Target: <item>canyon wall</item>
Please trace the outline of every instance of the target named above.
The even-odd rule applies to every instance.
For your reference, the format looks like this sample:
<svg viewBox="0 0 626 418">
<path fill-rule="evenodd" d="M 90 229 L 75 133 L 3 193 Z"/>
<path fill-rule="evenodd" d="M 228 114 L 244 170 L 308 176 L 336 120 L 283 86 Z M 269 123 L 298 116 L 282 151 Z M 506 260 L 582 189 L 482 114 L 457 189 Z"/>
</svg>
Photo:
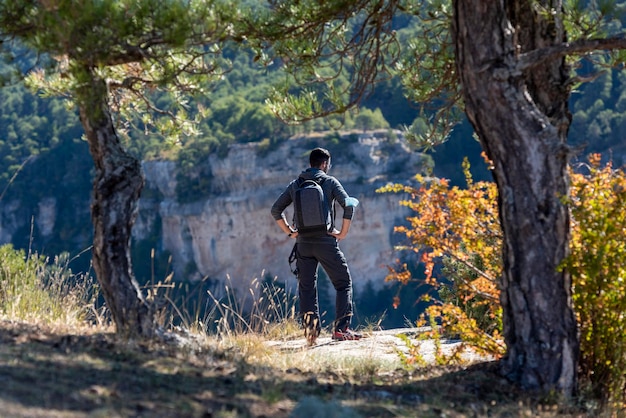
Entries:
<svg viewBox="0 0 626 418">
<path fill-rule="evenodd" d="M 308 167 L 308 152 L 317 145 L 331 149 L 333 164 L 330 174 L 339 178 L 348 194 L 360 200 L 348 237 L 339 244 L 348 260 L 356 287 L 363 285 L 368 281 L 381 285 L 387 272 L 386 265 L 392 264 L 397 255 L 393 252 L 394 241 L 402 238 L 393 234 L 393 228 L 405 219 L 408 210 L 399 205 L 400 195 L 376 193 L 376 189 L 390 182 L 405 183 L 429 165 L 430 158 L 410 150 L 401 132 L 384 131 L 337 134 L 329 138 L 306 136 L 271 145 L 254 143 L 232 145 L 226 155 L 213 154 L 199 163 L 186 175 L 202 177 L 202 189 L 189 193 L 183 186 L 174 161 L 145 161 L 143 165 L 146 181 L 133 234 L 134 244 L 143 248 L 154 248 L 157 254 L 171 254 L 175 280 L 198 280 L 206 276 L 219 281 L 229 277 L 234 286 L 246 286 L 255 278 L 275 277 L 284 282 L 295 282 L 287 261 L 294 242 L 280 231 L 269 213 L 275 199 L 300 172 Z M 0 243 L 10 242 L 25 248 L 30 247 L 51 257 L 64 250 L 73 255 L 81 253 L 88 262 L 92 228 L 89 217 L 89 180 L 86 175 L 82 191 L 72 189 L 61 195 L 52 188 L 45 190 L 32 190 L 28 204 L 16 197 L 7 196 L 0 204 Z M 133 264 L 149 271 L 149 255 L 134 256 Z M 342 208 L 337 207 L 337 225 L 341 223 Z M 293 215 L 288 208 L 288 220 Z"/>
<path fill-rule="evenodd" d="M 312 141 L 295 138 L 268 152 L 260 152 L 260 144 L 236 144 L 231 147 L 225 159 L 213 154 L 198 171 L 211 178 L 212 194 L 191 203 L 179 203 L 176 198 L 176 169 L 174 163 L 153 161 L 144 163 L 148 189 L 158 189 L 163 199 L 143 199 L 134 233 L 138 240 L 149 236 L 159 221 L 161 230 L 161 249 L 171 252 L 178 276 L 194 270 L 194 279 L 206 276 L 223 280 L 228 275 L 235 284 L 243 284 L 268 275 L 285 282 L 293 278 L 287 260 L 294 242 L 279 229 L 270 215 L 270 209 L 275 199 L 300 172 L 308 167 L 308 153 L 312 147 Z M 386 193 L 375 193 L 377 188 L 390 182 L 406 182 L 425 165 L 424 155 L 411 151 L 399 133 L 394 133 L 393 140 L 387 131 L 351 134 L 351 141 L 345 138 L 340 153 L 333 153 L 333 166 L 329 174 L 339 178 L 348 194 L 360 200 L 348 237 L 339 244 L 348 260 L 356 287 L 370 281 L 381 284 L 387 272 L 386 265 L 393 263 L 393 227 L 404 220 L 408 212 L 398 204 L 399 195 Z M 342 209 L 337 205 L 337 224 L 340 225 Z M 287 211 L 287 219 L 291 219 L 290 207 Z"/>
</svg>

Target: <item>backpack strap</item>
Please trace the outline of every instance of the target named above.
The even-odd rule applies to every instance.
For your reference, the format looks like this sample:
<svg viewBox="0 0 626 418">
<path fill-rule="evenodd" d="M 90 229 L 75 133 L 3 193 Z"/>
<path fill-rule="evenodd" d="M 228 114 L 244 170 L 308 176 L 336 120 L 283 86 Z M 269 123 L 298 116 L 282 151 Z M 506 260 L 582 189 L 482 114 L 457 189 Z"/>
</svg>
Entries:
<svg viewBox="0 0 626 418">
<path fill-rule="evenodd" d="M 299 271 L 297 267 L 297 264 L 295 268 L 292 267 L 292 263 L 296 261 L 298 255 L 297 248 L 297 243 L 295 243 L 290 254 L 288 258 L 290 269 L 294 275 L 298 276 Z"/>
</svg>

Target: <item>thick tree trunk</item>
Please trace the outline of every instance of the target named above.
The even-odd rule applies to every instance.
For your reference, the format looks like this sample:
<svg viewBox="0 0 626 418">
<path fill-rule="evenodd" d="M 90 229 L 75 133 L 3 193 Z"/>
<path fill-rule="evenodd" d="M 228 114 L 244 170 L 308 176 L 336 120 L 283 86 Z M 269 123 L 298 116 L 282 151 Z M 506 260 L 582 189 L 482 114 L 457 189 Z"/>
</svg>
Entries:
<svg viewBox="0 0 626 418">
<path fill-rule="evenodd" d="M 563 60 L 546 62 L 527 74 L 515 70 L 517 54 L 563 41 L 565 36 L 553 22 L 541 20 L 549 16 L 535 14 L 530 1 L 455 0 L 453 30 L 456 46 L 457 67 L 460 75 L 467 115 L 478 134 L 486 154 L 493 164 L 493 173 L 499 192 L 499 213 L 504 236 L 503 249 L 504 270 L 501 283 L 504 335 L 508 350 L 502 369 L 508 377 L 529 389 L 556 390 L 567 395 L 573 394 L 576 388 L 576 371 L 578 351 L 577 328 L 571 302 L 571 281 L 568 273 L 557 268 L 567 254 L 569 242 L 569 215 L 560 198 L 568 194 L 566 137 L 570 119 L 567 107 L 566 69 Z"/>
<path fill-rule="evenodd" d="M 98 78 L 87 70 L 89 81 L 82 86 L 78 96 L 80 115 L 95 166 L 95 173 L 92 209 L 92 218 L 94 229 L 93 254 L 93 266 L 106 303 L 116 325 L 117 333 L 128 337 L 143 336 L 151 336 L 153 329 L 153 317 L 151 308 L 146 302 L 132 272 L 130 250 L 131 230 L 137 214 L 137 205 L 144 180 L 139 161 L 125 152 L 120 142 L 112 122 L 107 99 L 107 87 L 104 81 Z"/>
</svg>

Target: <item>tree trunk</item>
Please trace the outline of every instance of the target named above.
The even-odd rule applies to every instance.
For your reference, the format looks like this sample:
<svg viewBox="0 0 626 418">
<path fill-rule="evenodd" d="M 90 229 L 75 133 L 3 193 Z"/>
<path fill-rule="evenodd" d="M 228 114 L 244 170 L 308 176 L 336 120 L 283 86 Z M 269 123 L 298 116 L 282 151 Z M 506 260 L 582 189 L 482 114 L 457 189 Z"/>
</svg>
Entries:
<svg viewBox="0 0 626 418">
<path fill-rule="evenodd" d="M 501 282 L 504 336 L 508 351 L 502 363 L 504 374 L 528 389 L 555 390 L 571 396 L 576 390 L 576 371 L 578 352 L 577 327 L 571 303 L 571 281 L 568 273 L 557 268 L 569 250 L 569 213 L 560 198 L 568 194 L 566 137 L 570 122 L 566 67 L 562 59 L 546 62 L 526 74 L 515 70 L 517 54 L 545 46 L 563 42 L 565 38 L 556 20 L 547 21 L 548 13 L 541 15 L 532 9 L 534 1 L 454 0 L 453 34 L 456 47 L 457 67 L 461 81 L 466 113 L 481 141 L 483 148 L 493 165 L 492 172 L 499 191 L 499 214 L 503 232 L 503 275 Z"/>
<path fill-rule="evenodd" d="M 144 180 L 139 161 L 125 152 L 114 128 L 108 104 L 108 95 L 106 83 L 87 69 L 82 80 L 87 79 L 78 93 L 80 117 L 90 148 L 90 152 L 95 164 L 95 174 L 92 205 L 91 209 L 94 229 L 93 254 L 93 267 L 105 300 L 116 326 L 117 333 L 128 337 L 151 336 L 153 329 L 153 316 L 151 308 L 145 300 L 133 274 L 130 252 L 131 231 L 137 214 L 137 205 Z"/>
</svg>

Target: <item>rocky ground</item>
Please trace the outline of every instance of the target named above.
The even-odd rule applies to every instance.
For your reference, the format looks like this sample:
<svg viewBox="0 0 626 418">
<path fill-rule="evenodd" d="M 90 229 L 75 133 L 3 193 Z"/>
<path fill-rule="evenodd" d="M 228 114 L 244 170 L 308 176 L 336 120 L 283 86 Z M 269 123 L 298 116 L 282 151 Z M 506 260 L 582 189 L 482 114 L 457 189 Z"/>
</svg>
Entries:
<svg viewBox="0 0 626 418">
<path fill-rule="evenodd" d="M 416 328 L 404 328 L 367 332 L 363 333 L 364 338 L 357 341 L 333 341 L 330 335 L 321 334 L 314 346 L 309 347 L 304 338 L 282 341 L 267 341 L 267 345 L 282 352 L 294 352 L 307 349 L 312 357 L 327 358 L 331 357 L 340 358 L 350 357 L 364 361 L 371 361 L 375 360 L 386 364 L 387 367 L 403 367 L 402 359 L 411 356 L 411 350 L 414 346 L 425 364 L 436 364 L 437 350 L 438 347 L 442 356 L 449 356 L 457 350 L 461 350 L 461 358 L 468 364 L 484 361 L 494 361 L 491 357 L 481 356 L 468 349 L 462 349 L 460 340 L 441 339 L 437 348 L 434 340 L 421 340 L 417 337 L 424 330 Z M 402 334 L 408 338 L 401 338 Z"/>
</svg>

